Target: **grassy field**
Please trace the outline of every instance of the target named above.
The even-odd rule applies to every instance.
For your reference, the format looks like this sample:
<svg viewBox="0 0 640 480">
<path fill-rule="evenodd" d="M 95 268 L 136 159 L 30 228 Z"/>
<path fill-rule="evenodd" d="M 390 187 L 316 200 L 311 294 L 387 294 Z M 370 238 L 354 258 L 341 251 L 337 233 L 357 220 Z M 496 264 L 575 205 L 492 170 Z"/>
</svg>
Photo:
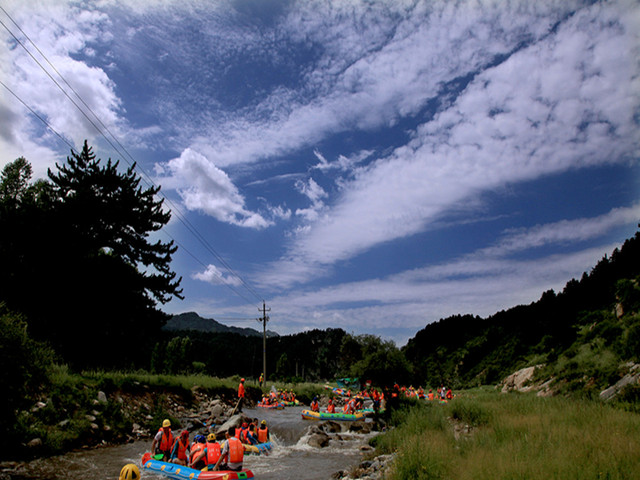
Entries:
<svg viewBox="0 0 640 480">
<path fill-rule="evenodd" d="M 575 400 L 563 398 L 539 398 L 531 395 L 515 394 L 502 395 L 495 391 L 467 391 L 446 405 L 435 404 L 419 405 L 398 414 L 399 427 L 374 439 L 380 453 L 398 452 L 391 479 L 454 479 L 459 480 L 534 479 L 640 479 L 640 415 L 612 408 L 599 402 Z"/>
</svg>

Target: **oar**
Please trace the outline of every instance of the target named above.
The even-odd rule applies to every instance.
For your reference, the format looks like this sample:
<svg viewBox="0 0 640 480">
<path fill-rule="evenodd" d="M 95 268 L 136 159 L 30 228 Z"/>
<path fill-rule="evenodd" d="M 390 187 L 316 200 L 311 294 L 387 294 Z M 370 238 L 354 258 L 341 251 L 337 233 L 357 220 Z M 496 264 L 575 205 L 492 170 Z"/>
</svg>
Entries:
<svg viewBox="0 0 640 480">
<path fill-rule="evenodd" d="M 236 406 L 235 406 L 233 411 L 231 415 L 232 417 L 235 413 L 237 408 L 238 407 L 241 400 L 241 398 L 239 398 L 237 404 L 236 402 Z"/>
</svg>

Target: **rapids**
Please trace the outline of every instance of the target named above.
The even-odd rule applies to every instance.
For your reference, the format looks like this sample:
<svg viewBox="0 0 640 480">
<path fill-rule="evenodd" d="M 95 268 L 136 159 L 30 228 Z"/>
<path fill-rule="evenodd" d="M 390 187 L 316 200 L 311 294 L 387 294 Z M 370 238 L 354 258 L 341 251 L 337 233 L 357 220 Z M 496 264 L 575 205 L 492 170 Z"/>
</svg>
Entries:
<svg viewBox="0 0 640 480">
<path fill-rule="evenodd" d="M 275 446 L 268 456 L 262 455 L 244 455 L 244 467 L 252 470 L 257 480 L 329 480 L 336 471 L 348 469 L 360 462 L 362 455 L 361 448 L 371 436 L 346 432 L 331 435 L 329 446 L 324 448 L 312 448 L 306 443 L 308 427 L 319 422 L 302 420 L 301 415 L 302 407 L 287 407 L 283 410 L 269 410 L 258 408 L 246 408 L 242 411 L 247 416 L 266 420 L 271 432 Z M 125 464 L 134 463 L 139 466 L 142 455 L 151 448 L 151 439 L 123 445 L 77 451 L 56 457 L 36 460 L 27 463 L 19 468 L 18 475 L 10 478 L 19 480 L 117 480 L 120 470 Z M 167 477 L 144 471 L 141 467 L 142 480 L 166 480 Z"/>
</svg>

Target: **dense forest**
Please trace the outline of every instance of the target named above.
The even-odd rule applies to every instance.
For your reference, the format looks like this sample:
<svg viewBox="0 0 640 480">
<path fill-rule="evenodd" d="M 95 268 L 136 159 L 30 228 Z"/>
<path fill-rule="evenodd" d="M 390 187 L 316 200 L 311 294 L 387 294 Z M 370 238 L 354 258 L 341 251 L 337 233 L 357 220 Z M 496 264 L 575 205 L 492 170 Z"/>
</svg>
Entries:
<svg viewBox="0 0 640 480">
<path fill-rule="evenodd" d="M 156 197 L 161 187 L 143 188 L 133 166 L 121 173 L 117 162 L 100 162 L 85 141 L 84 148 L 48 174 L 48 180 L 31 181 L 31 164 L 23 157 L 4 167 L 0 179 L 0 350 L 2 368 L 0 383 L 5 386 L 0 406 L 7 413 L 0 421 L 2 432 L 16 421 L 15 416 L 45 384 L 51 365 L 64 365 L 73 370 L 142 370 L 158 373 L 200 373 L 221 377 L 239 375 L 256 380 L 262 371 L 262 336 L 236 333 L 162 329 L 170 317 L 160 307 L 173 298 L 181 298 L 180 280 L 171 269 L 171 259 L 177 248 L 173 243 L 150 242 L 148 237 L 168 223 L 171 214 Z M 340 329 L 315 330 L 287 336 L 271 335 L 267 340 L 267 374 L 270 381 L 326 381 L 345 376 L 369 380 L 380 386 L 397 383 L 436 387 L 443 382 L 455 388 L 496 383 L 521 366 L 544 365 L 538 375 L 554 378 L 563 389 L 594 394 L 617 380 L 628 362 L 638 362 L 640 353 L 640 231 L 578 279 L 571 279 L 561 292 L 545 291 L 538 301 L 496 313 L 487 318 L 470 315 L 456 315 L 425 326 L 402 349 L 373 335 L 352 335 Z"/>
<path fill-rule="evenodd" d="M 402 350 L 414 369 L 414 381 L 434 384 L 444 382 L 458 386 L 496 383 L 519 367 L 545 363 L 549 370 L 563 365 L 565 377 L 573 367 L 576 376 L 590 383 L 594 389 L 605 386 L 617 377 L 620 364 L 626 361 L 638 361 L 640 353 L 640 319 L 637 314 L 640 303 L 640 288 L 638 282 L 640 271 L 640 233 L 636 233 L 609 257 L 605 255 L 589 273 L 585 272 L 580 280 L 571 279 L 559 294 L 551 290 L 543 293 L 538 301 L 499 312 L 485 319 L 470 315 L 449 317 L 427 326 L 416 334 Z M 607 358 L 609 365 L 597 365 Z"/>
</svg>

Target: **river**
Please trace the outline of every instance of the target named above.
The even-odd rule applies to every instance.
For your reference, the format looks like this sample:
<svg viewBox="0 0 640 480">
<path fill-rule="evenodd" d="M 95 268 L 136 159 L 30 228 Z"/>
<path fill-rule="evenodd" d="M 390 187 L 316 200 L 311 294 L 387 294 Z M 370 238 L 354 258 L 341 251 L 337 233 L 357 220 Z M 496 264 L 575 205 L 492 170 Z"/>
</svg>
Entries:
<svg viewBox="0 0 640 480">
<path fill-rule="evenodd" d="M 257 480 L 329 480 L 334 473 L 340 470 L 346 470 L 359 463 L 362 457 L 361 446 L 365 445 L 371 436 L 346 432 L 331 436 L 329 446 L 324 448 L 314 448 L 306 444 L 307 428 L 317 422 L 301 419 L 302 407 L 288 407 L 283 410 L 269 410 L 244 408 L 243 413 L 247 416 L 266 420 L 271 432 L 275 446 L 269 455 L 245 455 L 244 467 L 252 470 Z M 144 452 L 150 450 L 151 440 L 116 446 L 77 451 L 51 458 L 35 460 L 24 465 L 15 480 L 117 480 L 121 468 L 128 463 L 140 464 L 140 460 Z M 141 469 L 143 480 L 166 480 L 166 478 Z"/>
</svg>

